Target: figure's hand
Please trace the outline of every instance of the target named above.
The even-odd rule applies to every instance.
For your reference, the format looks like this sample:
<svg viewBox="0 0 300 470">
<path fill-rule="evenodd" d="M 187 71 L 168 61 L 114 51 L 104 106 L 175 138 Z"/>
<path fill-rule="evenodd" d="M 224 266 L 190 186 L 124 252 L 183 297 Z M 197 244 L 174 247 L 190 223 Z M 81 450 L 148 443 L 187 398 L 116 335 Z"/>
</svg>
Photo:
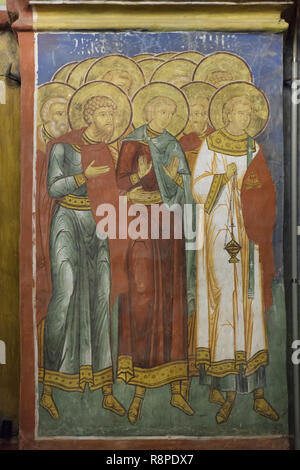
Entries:
<svg viewBox="0 0 300 470">
<path fill-rule="evenodd" d="M 226 173 L 226 177 L 227 177 L 229 181 L 235 173 L 236 175 L 237 168 L 235 163 L 230 163 L 232 164 L 227 165 Z"/>
<path fill-rule="evenodd" d="M 128 192 L 126 194 L 128 201 L 133 202 L 135 199 L 136 201 L 136 196 L 140 194 L 143 190 L 142 186 L 138 186 Z"/>
<path fill-rule="evenodd" d="M 150 171 L 152 167 L 152 161 L 148 163 L 147 161 L 147 157 L 145 156 L 140 156 L 138 160 L 138 173 L 139 179 L 140 179 L 147 175 Z"/>
<path fill-rule="evenodd" d="M 163 167 L 166 174 L 173 180 L 175 179 L 179 166 L 179 159 L 177 156 L 173 156 L 169 165 L 169 167 Z"/>
<path fill-rule="evenodd" d="M 108 166 L 97 166 L 93 167 L 95 160 L 89 164 L 84 173 L 86 178 L 88 179 L 96 177 L 99 175 L 107 173 L 111 170 L 110 169 Z"/>
</svg>

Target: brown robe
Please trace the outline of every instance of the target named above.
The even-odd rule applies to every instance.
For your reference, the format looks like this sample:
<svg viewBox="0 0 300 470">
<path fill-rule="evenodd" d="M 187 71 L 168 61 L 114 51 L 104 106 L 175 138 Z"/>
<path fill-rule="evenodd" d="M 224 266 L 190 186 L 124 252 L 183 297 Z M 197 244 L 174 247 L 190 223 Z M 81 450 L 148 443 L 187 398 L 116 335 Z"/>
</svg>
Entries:
<svg viewBox="0 0 300 470">
<path fill-rule="evenodd" d="M 129 240 L 129 244 L 127 253 L 128 293 L 121 295 L 119 303 L 119 352 L 117 377 L 130 384 L 153 388 L 165 385 L 176 380 L 186 379 L 188 374 L 187 365 L 187 313 L 185 244 L 184 239 L 178 240 L 173 238 L 173 227 L 171 222 L 171 239 L 150 239 L 151 229 L 151 205 L 147 205 L 148 217 L 148 239 Z M 149 146 L 145 142 L 127 141 L 122 145 L 117 168 L 117 184 L 121 190 L 129 191 L 135 187 L 140 186 L 149 193 L 159 190 L 157 181 L 153 166 L 150 172 L 134 185 L 134 177 L 138 170 L 138 158 L 143 155 L 147 157 L 148 162 L 152 161 Z"/>
<path fill-rule="evenodd" d="M 241 191 L 241 198 L 242 210 L 245 228 L 248 238 L 253 242 L 259 246 L 260 260 L 262 264 L 263 278 L 263 293 L 264 297 L 265 311 L 272 305 L 272 279 L 274 276 L 274 261 L 272 241 L 272 237 L 276 214 L 276 194 L 275 187 L 262 150 L 261 148 L 250 164 L 244 176 Z"/>
<path fill-rule="evenodd" d="M 202 136 L 198 136 L 195 132 L 188 133 L 183 135 L 179 140 L 179 142 L 186 155 L 189 166 L 191 173 L 193 173 L 194 168 L 198 155 L 201 146 L 203 141 L 206 137 L 215 130 L 209 125 L 207 129 Z"/>
<path fill-rule="evenodd" d="M 195 132 L 191 132 L 187 134 L 182 135 L 179 140 L 181 146 L 184 150 L 191 174 L 193 174 L 194 169 L 201 146 L 206 137 L 214 131 L 213 127 L 209 126 L 205 132 L 202 136 L 198 136 Z M 199 375 L 199 369 L 195 366 L 196 357 L 195 353 L 196 347 L 196 339 L 197 335 L 196 322 L 196 315 L 194 311 L 193 314 L 189 317 L 188 322 L 188 346 L 189 368 L 189 376 L 195 376 Z"/>
</svg>

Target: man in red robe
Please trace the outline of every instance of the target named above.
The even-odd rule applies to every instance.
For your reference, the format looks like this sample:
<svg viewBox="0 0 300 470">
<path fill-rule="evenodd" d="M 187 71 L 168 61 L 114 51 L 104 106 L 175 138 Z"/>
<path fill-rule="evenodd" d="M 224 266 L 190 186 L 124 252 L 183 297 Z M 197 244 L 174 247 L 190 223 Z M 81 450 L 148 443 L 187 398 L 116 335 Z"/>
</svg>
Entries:
<svg viewBox="0 0 300 470">
<path fill-rule="evenodd" d="M 190 119 L 186 130 L 180 138 L 179 141 L 186 155 L 191 173 L 193 172 L 194 166 L 201 146 L 203 141 L 207 135 L 211 134 L 214 130 L 209 124 L 208 110 L 209 106 L 209 100 L 204 97 L 196 97 L 190 101 Z"/>
<path fill-rule="evenodd" d="M 214 127 L 210 126 L 208 114 L 209 102 L 208 98 L 201 96 L 190 99 L 190 118 L 186 130 L 180 138 L 179 141 L 185 153 L 186 158 L 192 175 L 193 173 L 195 164 L 203 141 L 206 137 L 214 131 Z M 188 298 L 189 311 L 188 330 L 188 345 L 189 367 L 189 377 L 200 375 L 196 367 L 195 360 L 196 358 L 194 353 L 195 349 L 196 335 L 195 297 L 196 285 L 196 269 L 195 256 L 193 256 L 191 260 L 193 264 L 191 271 L 191 278 L 189 283 Z M 189 393 L 191 378 L 187 382 L 182 384 L 182 388 L 184 391 L 184 395 L 187 401 L 189 398 Z"/>
<path fill-rule="evenodd" d="M 143 400 L 147 388 L 156 388 L 167 384 L 171 384 L 171 405 L 191 416 L 194 412 L 181 393 L 181 383 L 188 378 L 187 343 L 187 312 L 185 238 L 177 239 L 174 235 L 175 213 L 168 209 L 174 204 L 191 203 L 190 182 L 189 169 L 182 149 L 175 137 L 165 130 L 176 110 L 176 103 L 169 98 L 157 96 L 151 99 L 145 106 L 146 124 L 138 128 L 125 138 L 122 145 L 117 168 L 117 182 L 120 189 L 127 192 L 128 202 L 141 205 L 148 229 L 148 236 L 130 240 L 127 254 L 128 292 L 120 296 L 119 309 L 119 337 L 118 378 L 135 387 L 135 394 L 128 412 L 128 419 L 133 425 L 140 418 Z M 163 223 L 158 223 L 157 238 L 151 237 L 154 222 L 151 217 L 152 207 L 162 203 L 166 204 L 164 209 L 170 217 L 170 234 L 167 240 L 163 236 Z"/>
</svg>

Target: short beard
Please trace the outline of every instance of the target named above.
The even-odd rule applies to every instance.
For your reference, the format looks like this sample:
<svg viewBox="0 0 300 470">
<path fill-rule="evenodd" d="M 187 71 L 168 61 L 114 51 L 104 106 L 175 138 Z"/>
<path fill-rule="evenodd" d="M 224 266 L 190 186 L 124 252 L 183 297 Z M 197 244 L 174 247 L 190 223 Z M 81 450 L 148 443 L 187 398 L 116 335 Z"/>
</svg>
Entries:
<svg viewBox="0 0 300 470">
<path fill-rule="evenodd" d="M 112 126 L 105 129 L 103 129 L 99 130 L 99 133 L 97 137 L 97 140 L 99 140 L 99 142 L 109 143 L 111 141 L 114 131 L 114 127 Z"/>
<path fill-rule="evenodd" d="M 68 124 L 64 122 L 57 124 L 55 122 L 51 121 L 51 122 L 47 124 L 47 130 L 52 137 L 57 138 L 61 137 L 63 135 L 68 132 L 69 128 Z"/>
<path fill-rule="evenodd" d="M 206 120 L 204 123 L 204 120 L 201 124 L 199 123 L 190 122 L 187 127 L 187 130 L 190 132 L 196 133 L 198 135 L 202 135 L 206 130 L 208 126 L 208 122 Z"/>
</svg>

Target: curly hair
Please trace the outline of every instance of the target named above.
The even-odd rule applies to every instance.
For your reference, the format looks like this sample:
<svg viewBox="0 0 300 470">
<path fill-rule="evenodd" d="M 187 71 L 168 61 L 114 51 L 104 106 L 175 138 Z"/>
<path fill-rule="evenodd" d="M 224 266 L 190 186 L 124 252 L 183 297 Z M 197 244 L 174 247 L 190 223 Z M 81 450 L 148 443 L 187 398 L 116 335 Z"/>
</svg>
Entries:
<svg viewBox="0 0 300 470">
<path fill-rule="evenodd" d="M 92 117 L 95 112 L 96 111 L 101 108 L 112 108 L 113 112 L 115 112 L 117 108 L 115 104 L 112 99 L 106 96 L 94 96 L 90 98 L 89 98 L 85 104 L 84 106 L 83 113 L 83 117 L 85 121 L 87 124 L 91 124 L 92 120 Z"/>
</svg>

